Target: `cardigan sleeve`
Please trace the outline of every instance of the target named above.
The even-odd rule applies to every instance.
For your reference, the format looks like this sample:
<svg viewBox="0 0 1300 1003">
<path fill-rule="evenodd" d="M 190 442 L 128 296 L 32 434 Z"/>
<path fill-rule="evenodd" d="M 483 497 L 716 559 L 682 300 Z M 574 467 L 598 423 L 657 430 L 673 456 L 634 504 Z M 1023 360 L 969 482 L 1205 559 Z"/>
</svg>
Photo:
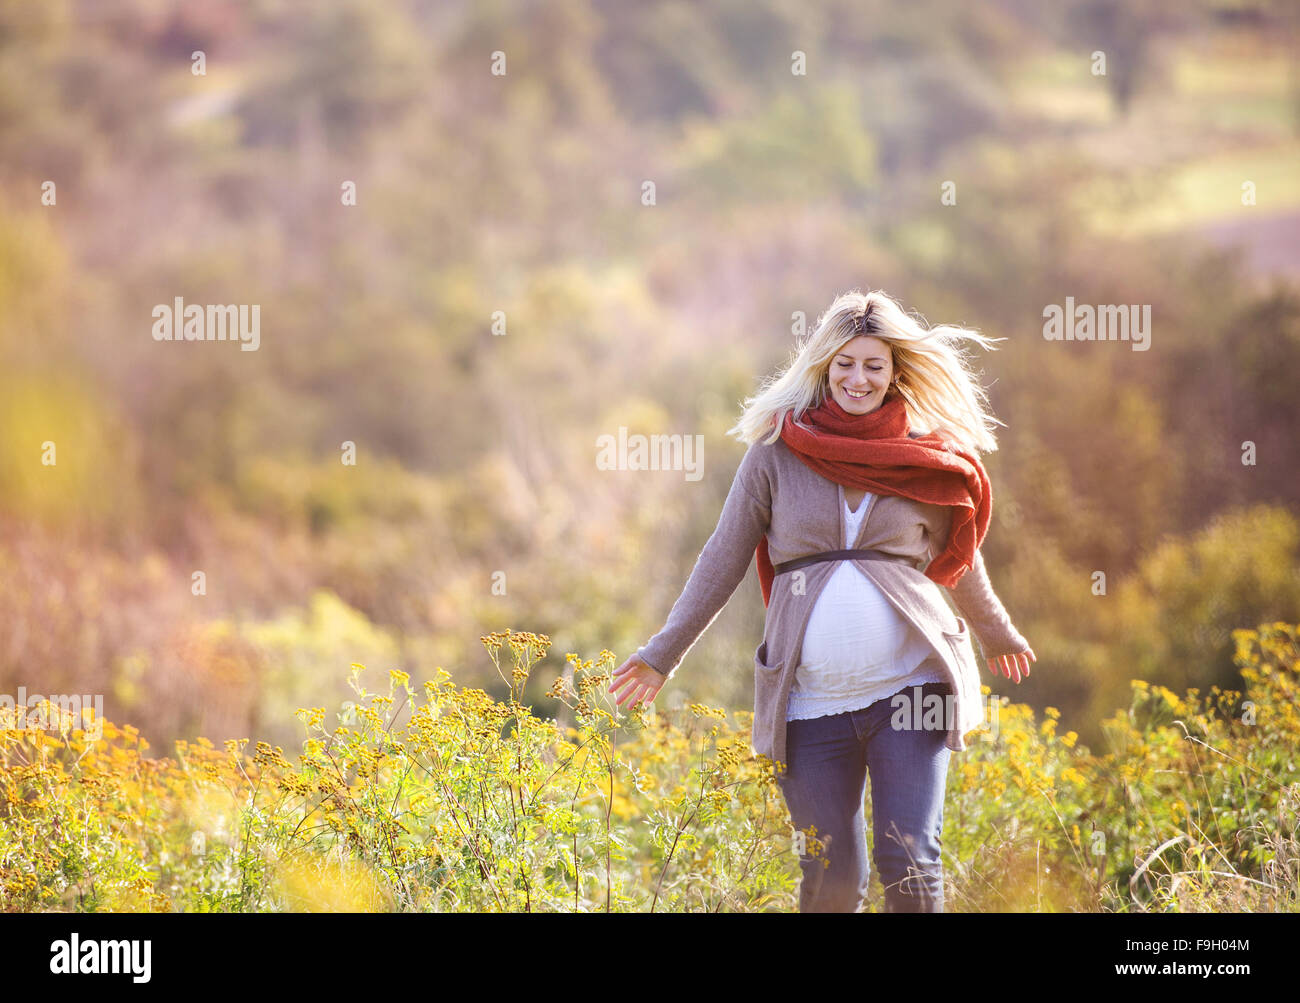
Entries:
<svg viewBox="0 0 1300 1003">
<path fill-rule="evenodd" d="M 739 466 L 724 505 L 718 524 L 699 555 L 683 590 L 670 612 L 663 628 L 636 652 L 639 657 L 662 675 L 670 678 L 686 654 L 724 607 L 744 577 L 755 555 L 755 550 L 770 525 L 772 495 L 769 475 L 762 462 L 764 448 L 760 441 L 750 445 Z"/>
<path fill-rule="evenodd" d="M 957 583 L 948 590 L 958 611 L 968 621 L 986 660 L 1025 651 L 1029 646 L 1028 642 L 1017 630 L 991 584 L 981 551 L 977 549 L 972 567 L 964 573 Z M 945 507 L 945 529 L 938 539 L 946 540 L 953 509 Z M 931 540 L 931 557 L 935 551 L 934 536 Z"/>
<path fill-rule="evenodd" d="M 973 565 L 949 591 L 960 613 L 969 621 L 986 660 L 1025 651 L 1029 646 L 1027 640 L 1018 632 L 999 598 L 994 591 L 986 570 L 981 551 L 977 550 Z"/>
</svg>

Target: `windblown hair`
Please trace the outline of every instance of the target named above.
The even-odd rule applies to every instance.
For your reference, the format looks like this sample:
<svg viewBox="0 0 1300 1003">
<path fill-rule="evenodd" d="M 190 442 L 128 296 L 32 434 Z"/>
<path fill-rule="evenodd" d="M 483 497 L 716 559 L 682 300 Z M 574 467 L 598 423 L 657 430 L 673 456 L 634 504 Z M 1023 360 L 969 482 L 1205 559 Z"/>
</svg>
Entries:
<svg viewBox="0 0 1300 1003">
<path fill-rule="evenodd" d="M 864 333 L 880 339 L 890 346 L 898 393 L 904 400 L 911 431 L 933 432 L 973 453 L 997 450 L 993 427 L 1006 424 L 992 416 L 985 391 L 969 368 L 961 343 L 970 340 L 991 351 L 999 339 L 987 338 L 975 330 L 949 325 L 927 327 L 907 313 L 884 291 L 852 291 L 840 294 L 818 320 L 810 336 L 796 341 L 796 349 L 784 370 L 765 379 L 756 395 L 745 400 L 742 416 L 728 433 L 750 445 L 768 432 L 767 444 L 777 441 L 786 413 L 792 411 L 798 424 L 805 410 L 820 405 L 829 395 L 829 369 L 832 360 L 850 340 Z"/>
</svg>

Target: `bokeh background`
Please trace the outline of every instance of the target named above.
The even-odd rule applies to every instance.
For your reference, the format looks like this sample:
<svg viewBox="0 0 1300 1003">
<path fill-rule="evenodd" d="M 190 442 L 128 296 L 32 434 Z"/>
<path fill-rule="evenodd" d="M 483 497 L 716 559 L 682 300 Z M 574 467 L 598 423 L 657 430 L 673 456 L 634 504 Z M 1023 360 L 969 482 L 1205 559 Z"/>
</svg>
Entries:
<svg viewBox="0 0 1300 1003">
<path fill-rule="evenodd" d="M 1000 450 L 986 456 L 996 502 L 985 553 L 997 591 L 1040 659 L 1028 683 L 986 682 L 1037 707 L 1054 706 L 1087 743 L 1136 677 L 1175 688 L 1237 685 L 1230 630 L 1300 617 L 1296 372 L 1300 372 L 1300 19 L 1294 4 L 1243 0 L 906 2 L 596 2 L 2 0 L 0 33 L 0 692 L 103 693 L 108 718 L 135 724 L 164 755 L 173 739 L 252 737 L 291 746 L 302 734 L 293 709 L 336 704 L 352 662 L 506 692 L 478 638 L 506 626 L 550 635 L 552 672 L 534 673 L 535 708 L 568 653 L 628 655 L 660 628 L 716 521 L 744 446 L 724 434 L 762 377 L 787 360 L 796 330 L 848 288 L 884 288 L 931 323 L 960 323 L 1008 340 L 978 361 L 1000 420 Z M 764 610 L 753 569 L 660 698 L 748 708 Z M 154 341 L 152 308 L 180 297 L 197 304 L 259 304 L 261 347 Z M 1044 340 L 1043 308 L 1074 301 L 1151 306 L 1151 348 Z M 596 438 L 628 432 L 704 436 L 704 475 L 597 468 Z"/>
</svg>

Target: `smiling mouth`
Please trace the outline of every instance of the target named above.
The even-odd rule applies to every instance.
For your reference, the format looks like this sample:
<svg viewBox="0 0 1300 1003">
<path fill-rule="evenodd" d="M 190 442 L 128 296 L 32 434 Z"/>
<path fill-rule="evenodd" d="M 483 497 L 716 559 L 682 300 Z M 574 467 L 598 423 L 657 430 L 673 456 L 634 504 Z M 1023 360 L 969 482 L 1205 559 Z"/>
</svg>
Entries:
<svg viewBox="0 0 1300 1003">
<path fill-rule="evenodd" d="M 870 395 L 872 391 L 859 392 L 855 392 L 845 388 L 845 393 L 853 399 L 862 399 Z"/>
</svg>

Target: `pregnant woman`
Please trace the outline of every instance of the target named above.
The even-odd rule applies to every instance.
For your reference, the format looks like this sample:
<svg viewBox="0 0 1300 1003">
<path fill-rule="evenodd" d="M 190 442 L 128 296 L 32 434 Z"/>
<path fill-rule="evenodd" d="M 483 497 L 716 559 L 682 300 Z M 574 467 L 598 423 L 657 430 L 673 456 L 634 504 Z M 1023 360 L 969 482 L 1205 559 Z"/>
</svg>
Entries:
<svg viewBox="0 0 1300 1003">
<path fill-rule="evenodd" d="M 784 370 L 750 399 L 732 433 L 748 444 L 719 519 L 663 629 L 614 672 L 610 688 L 620 705 L 652 699 L 726 603 L 756 557 L 766 612 L 764 640 L 755 653 L 753 750 L 773 760 L 794 828 L 802 833 L 800 911 L 858 911 L 869 889 L 864 810 L 867 775 L 871 778 L 874 860 L 884 888 L 886 911 L 943 911 L 941 837 L 948 758 L 985 719 L 971 634 L 976 635 L 991 670 L 1019 683 L 1036 659 L 991 587 L 980 551 L 991 517 L 991 486 L 977 452 L 997 449 L 984 392 L 966 365 L 962 340 L 993 348 L 992 339 L 956 326 L 923 327 L 884 292 L 852 292 L 837 297 Z"/>
</svg>

